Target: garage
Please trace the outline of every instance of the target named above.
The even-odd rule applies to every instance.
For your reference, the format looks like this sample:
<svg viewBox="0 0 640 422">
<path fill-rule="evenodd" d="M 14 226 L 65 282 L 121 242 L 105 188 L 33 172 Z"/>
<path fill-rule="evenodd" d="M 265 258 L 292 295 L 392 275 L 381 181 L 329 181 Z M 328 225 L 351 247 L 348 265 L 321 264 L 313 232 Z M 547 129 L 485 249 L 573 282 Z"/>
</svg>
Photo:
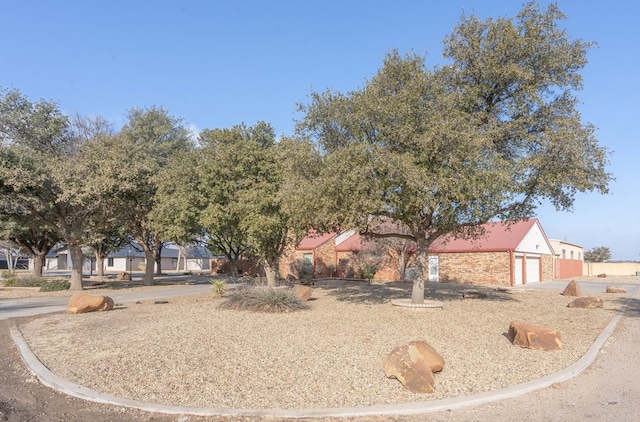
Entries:
<svg viewBox="0 0 640 422">
<path fill-rule="evenodd" d="M 516 256 L 515 261 L 514 276 L 516 285 L 521 285 L 526 278 L 526 284 L 539 282 L 541 281 L 540 270 L 540 257 L 520 256 Z M 525 279 L 522 274 L 527 274 Z"/>
</svg>

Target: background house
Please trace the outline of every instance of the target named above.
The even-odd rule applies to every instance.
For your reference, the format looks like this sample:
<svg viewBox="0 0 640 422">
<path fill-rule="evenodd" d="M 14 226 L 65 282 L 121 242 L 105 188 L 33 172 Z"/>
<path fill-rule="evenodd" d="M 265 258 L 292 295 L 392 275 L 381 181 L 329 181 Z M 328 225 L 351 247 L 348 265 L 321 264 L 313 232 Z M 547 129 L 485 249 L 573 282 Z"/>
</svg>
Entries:
<svg viewBox="0 0 640 422">
<path fill-rule="evenodd" d="M 554 256 L 553 277 L 557 279 L 568 279 L 574 277 L 578 277 L 583 275 L 584 251 L 582 246 L 564 241 L 555 239 L 550 239 L 549 242 L 550 242 L 555 253 Z"/>
<path fill-rule="evenodd" d="M 184 248 L 182 254 L 176 245 L 170 244 L 161 249 L 161 266 L 163 271 L 209 271 L 211 254 L 207 248 L 198 245 Z M 110 253 L 104 261 L 104 272 L 142 271 L 146 262 L 145 254 L 138 248 L 129 244 L 117 251 Z M 46 255 L 44 271 L 71 270 L 71 260 L 67 249 L 63 247 L 53 249 Z M 87 249 L 83 266 L 83 272 L 87 274 L 95 270 L 95 260 Z"/>
<path fill-rule="evenodd" d="M 210 267 L 211 254 L 207 248 L 197 245 L 182 248 L 182 252 L 176 245 L 170 244 L 161 249 L 161 265 L 162 271 L 208 271 Z M 112 272 L 129 271 L 139 271 L 143 270 L 146 261 L 144 253 L 137 248 L 127 245 L 118 251 L 110 254 L 104 262 L 105 267 L 105 271 Z"/>
</svg>

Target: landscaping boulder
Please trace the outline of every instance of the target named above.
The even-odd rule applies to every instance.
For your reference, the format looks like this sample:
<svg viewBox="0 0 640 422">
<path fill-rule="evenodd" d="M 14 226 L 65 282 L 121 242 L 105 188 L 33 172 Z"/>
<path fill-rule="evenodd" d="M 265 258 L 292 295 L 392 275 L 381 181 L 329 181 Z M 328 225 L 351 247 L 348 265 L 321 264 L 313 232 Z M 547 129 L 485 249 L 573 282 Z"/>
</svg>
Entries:
<svg viewBox="0 0 640 422">
<path fill-rule="evenodd" d="M 529 325 L 519 322 L 511 322 L 508 332 L 509 340 L 515 345 L 525 348 L 537 350 L 558 350 L 562 348 L 562 338 L 560 332 L 546 327 Z"/>
<path fill-rule="evenodd" d="M 72 296 L 67 307 L 67 312 L 75 314 L 97 311 L 108 311 L 114 308 L 114 302 L 109 296 L 95 296 L 79 293 Z"/>
<path fill-rule="evenodd" d="M 611 286 L 607 286 L 606 289 L 606 293 L 626 293 L 626 292 L 625 288 L 621 287 Z"/>
<path fill-rule="evenodd" d="M 435 379 L 432 373 L 441 371 L 445 363 L 443 358 L 425 341 L 412 341 L 408 343 L 397 347 L 383 360 L 383 367 L 385 374 L 388 378 L 395 378 L 399 381 L 409 390 L 414 393 L 433 393 L 435 390 Z"/>
<path fill-rule="evenodd" d="M 293 292 L 297 298 L 304 301 L 308 301 L 311 297 L 313 292 L 313 288 L 303 285 L 299 284 L 295 284 L 293 288 Z"/>
<path fill-rule="evenodd" d="M 582 293 L 580 287 L 575 280 L 572 280 L 566 287 L 562 294 L 562 295 L 567 296 L 582 296 Z"/>
<path fill-rule="evenodd" d="M 603 308 L 603 300 L 599 298 L 591 297 L 579 297 L 572 301 L 567 306 L 571 308 Z"/>
<path fill-rule="evenodd" d="M 131 280 L 131 276 L 129 272 L 123 271 L 118 274 L 116 280 L 119 281 L 129 281 Z"/>
</svg>

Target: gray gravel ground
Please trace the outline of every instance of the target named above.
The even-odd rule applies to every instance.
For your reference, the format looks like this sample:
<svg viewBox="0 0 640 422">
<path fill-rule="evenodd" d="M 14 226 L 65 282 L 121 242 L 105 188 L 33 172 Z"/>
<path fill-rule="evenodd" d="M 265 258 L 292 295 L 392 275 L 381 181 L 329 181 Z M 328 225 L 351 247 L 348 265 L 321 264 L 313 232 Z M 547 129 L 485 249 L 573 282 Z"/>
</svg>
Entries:
<svg viewBox="0 0 640 422">
<path fill-rule="evenodd" d="M 111 312 L 79 315 L 55 314 L 32 320 L 20 327 L 33 351 L 54 373 L 98 391 L 153 403 L 205 407 L 258 408 L 316 408 L 361 406 L 419 401 L 468 395 L 498 389 L 537 378 L 564 368 L 582 356 L 625 301 L 627 295 L 595 293 L 606 300 L 604 309 L 573 309 L 565 307 L 572 299 L 553 291 L 540 289 L 503 289 L 468 285 L 432 284 L 427 286 L 427 297 L 443 301 L 445 308 L 416 311 L 390 306 L 390 299 L 407 297 L 411 289 L 409 284 L 377 285 L 370 286 L 362 283 L 328 281 L 316 284 L 311 310 L 287 314 L 260 314 L 218 309 L 219 300 L 210 295 L 176 298 L 162 305 L 151 301 L 123 304 Z M 381 361 L 397 345 L 415 339 L 426 339 L 446 360 L 444 371 L 436 375 L 436 393 L 427 396 L 408 393 L 396 380 L 386 379 L 382 371 Z M 531 351 L 511 345 L 505 335 L 510 322 L 516 320 L 561 330 L 564 344 L 562 350 L 553 352 Z M 487 293 L 486 299 L 462 299 L 461 293 L 471 290 Z M 482 419 L 440 419 L 442 420 L 487 420 Z"/>
</svg>

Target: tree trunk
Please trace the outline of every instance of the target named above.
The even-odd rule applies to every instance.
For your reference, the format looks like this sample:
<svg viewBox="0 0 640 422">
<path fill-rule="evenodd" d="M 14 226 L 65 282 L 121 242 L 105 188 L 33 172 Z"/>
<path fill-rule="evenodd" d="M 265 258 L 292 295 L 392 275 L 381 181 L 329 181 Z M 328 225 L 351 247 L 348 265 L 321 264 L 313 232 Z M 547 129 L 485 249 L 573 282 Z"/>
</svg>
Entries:
<svg viewBox="0 0 640 422">
<path fill-rule="evenodd" d="M 68 247 L 71 258 L 72 270 L 71 268 L 70 286 L 69 290 L 78 291 L 83 289 L 82 283 L 83 257 L 82 249 L 81 244 L 74 240 L 70 240 L 68 243 Z"/>
<path fill-rule="evenodd" d="M 33 271 L 34 277 L 38 279 L 42 277 L 43 271 L 43 265 L 47 252 L 43 252 L 45 253 L 34 254 L 32 255 L 33 261 Z"/>
<path fill-rule="evenodd" d="M 143 284 L 149 286 L 154 285 L 154 267 L 156 262 L 154 252 L 145 247 L 145 255 L 146 261 L 144 278 L 143 280 Z"/>
<path fill-rule="evenodd" d="M 104 254 L 96 248 L 95 254 L 96 266 L 96 270 L 97 276 L 102 277 L 104 277 Z"/>
<path fill-rule="evenodd" d="M 277 266 L 272 263 L 267 262 L 265 261 L 263 265 L 263 269 L 264 269 L 267 281 L 267 286 L 272 287 L 276 287 L 277 283 L 276 270 Z"/>
<path fill-rule="evenodd" d="M 406 249 L 402 251 L 401 251 L 399 255 L 398 269 L 399 273 L 399 281 L 404 282 L 405 280 L 406 271 L 407 255 Z"/>
<path fill-rule="evenodd" d="M 153 250 L 154 259 L 156 266 L 156 275 L 162 275 L 161 260 L 161 258 L 162 242 L 156 242 L 159 244 L 156 246 L 154 246 L 154 252 Z"/>
<path fill-rule="evenodd" d="M 413 282 L 411 301 L 412 304 L 420 304 L 424 303 L 424 291 L 425 275 L 428 276 L 428 243 L 424 240 L 420 239 L 417 240 L 416 261 L 416 276 Z"/>
<path fill-rule="evenodd" d="M 180 270 L 180 265 L 183 253 L 183 248 L 179 246 L 178 249 L 178 255 L 176 267 L 176 271 L 179 272 Z M 185 271 L 186 269 L 186 264 L 185 266 Z"/>
</svg>

